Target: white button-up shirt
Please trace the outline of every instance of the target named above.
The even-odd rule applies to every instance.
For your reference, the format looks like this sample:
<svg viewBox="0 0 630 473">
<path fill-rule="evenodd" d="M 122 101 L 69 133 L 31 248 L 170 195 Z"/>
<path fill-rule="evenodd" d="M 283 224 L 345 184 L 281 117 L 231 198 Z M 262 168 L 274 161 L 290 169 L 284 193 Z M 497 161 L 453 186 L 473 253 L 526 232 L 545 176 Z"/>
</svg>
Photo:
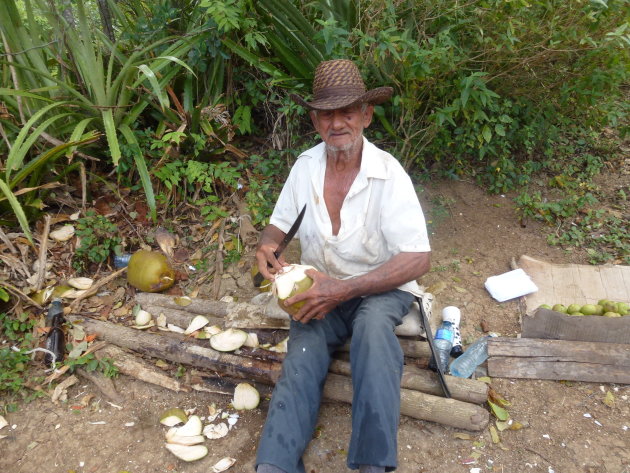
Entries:
<svg viewBox="0 0 630 473">
<path fill-rule="evenodd" d="M 302 264 L 309 264 L 332 277 L 345 279 L 362 275 L 378 267 L 400 252 L 429 252 L 430 248 L 424 216 L 414 188 L 410 178 L 398 161 L 390 154 L 379 149 L 364 138 L 361 167 L 342 205 L 340 213 L 341 226 L 337 236 L 332 234 L 332 225 L 324 199 L 324 183 L 326 167 L 325 143 L 321 143 L 301 154 L 294 165 L 282 190 L 269 222 L 287 233 L 303 206 L 307 205 L 305 216 L 296 237 L 300 239 Z M 411 281 L 398 288 L 407 292 L 418 293 L 419 289 L 416 281 Z"/>
</svg>

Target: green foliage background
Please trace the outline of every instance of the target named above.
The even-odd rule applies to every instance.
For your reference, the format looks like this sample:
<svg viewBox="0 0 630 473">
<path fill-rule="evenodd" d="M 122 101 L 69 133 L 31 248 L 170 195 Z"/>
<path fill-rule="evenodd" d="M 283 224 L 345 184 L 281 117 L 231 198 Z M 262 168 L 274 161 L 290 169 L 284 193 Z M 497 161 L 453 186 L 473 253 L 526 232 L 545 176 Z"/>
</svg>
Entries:
<svg viewBox="0 0 630 473">
<path fill-rule="evenodd" d="M 504 192 L 528 186 L 536 173 L 556 173 L 555 163 L 577 160 L 597 148 L 599 129 L 612 126 L 622 140 L 627 134 L 630 31 L 628 0 L 495 0 L 430 2 L 423 0 L 257 0 L 108 0 L 110 19 L 100 16 L 96 0 L 6 0 L 0 4 L 0 135 L 0 216 L 3 224 L 19 223 L 29 237 L 30 222 L 39 215 L 54 183 L 76 178 L 89 163 L 96 174 L 114 170 L 119 184 L 143 191 L 154 220 L 182 201 L 197 206 L 208 221 L 225 215 L 224 200 L 235 191 L 243 192 L 258 225 L 265 223 L 279 185 L 299 150 L 313 142 L 305 111 L 288 98 L 292 92 L 308 97 L 314 68 L 320 60 L 343 57 L 357 61 L 369 86 L 390 85 L 396 90 L 392 101 L 376 109 L 377 122 L 369 131 L 369 137 L 392 151 L 412 174 L 426 178 L 437 175 L 456 179 L 471 175 L 490 192 Z M 541 202 L 526 188 L 521 208 L 538 219 Z M 565 142 L 585 142 L 577 152 Z M 108 21 L 112 24 L 113 38 L 105 34 Z"/>
</svg>

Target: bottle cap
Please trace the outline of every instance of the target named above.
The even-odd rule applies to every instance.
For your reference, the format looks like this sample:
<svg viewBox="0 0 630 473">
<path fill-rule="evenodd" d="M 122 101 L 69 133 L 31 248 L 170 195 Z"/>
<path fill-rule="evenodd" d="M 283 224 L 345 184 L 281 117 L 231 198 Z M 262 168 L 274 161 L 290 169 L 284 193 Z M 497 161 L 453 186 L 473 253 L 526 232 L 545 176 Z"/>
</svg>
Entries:
<svg viewBox="0 0 630 473">
<path fill-rule="evenodd" d="M 442 312 L 442 316 L 443 320 L 449 322 L 453 324 L 458 325 L 460 321 L 461 315 L 459 308 L 452 306 L 446 306 Z"/>
</svg>

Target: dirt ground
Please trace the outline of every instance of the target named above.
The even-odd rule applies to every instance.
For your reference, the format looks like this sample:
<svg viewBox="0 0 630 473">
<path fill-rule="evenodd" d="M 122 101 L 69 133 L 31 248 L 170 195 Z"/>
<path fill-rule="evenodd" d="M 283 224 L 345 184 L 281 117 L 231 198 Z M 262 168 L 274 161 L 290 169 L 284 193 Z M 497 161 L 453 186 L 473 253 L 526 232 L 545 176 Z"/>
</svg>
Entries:
<svg viewBox="0 0 630 473">
<path fill-rule="evenodd" d="M 9 436 L 0 441 L 0 473 L 76 473 L 162 472 L 207 473 L 222 457 L 234 457 L 236 462 L 229 472 L 252 472 L 257 441 L 270 403 L 266 398 L 256 410 L 243 412 L 227 436 L 221 439 L 204 441 L 210 452 L 204 459 L 190 463 L 181 462 L 164 448 L 165 427 L 158 423 L 160 413 L 167 408 L 181 407 L 205 416 L 211 404 L 230 412 L 230 396 L 202 393 L 175 393 L 121 375 L 115 382 L 123 400 L 119 407 L 109 404 L 94 386 L 82 379 L 68 390 L 68 401 L 57 405 L 44 398 L 20 406 L 20 411 L 6 415 L 9 425 L 1 433 Z M 400 473 L 465 473 L 498 472 L 502 473 L 541 472 L 630 473 L 630 386 L 621 385 L 531 380 L 492 379 L 492 387 L 512 404 L 508 408 L 511 418 L 525 425 L 521 430 L 500 432 L 500 443 L 493 443 L 489 430 L 468 433 L 471 439 L 456 439 L 457 429 L 406 417 L 401 418 L 398 441 Z M 496 303 L 484 288 L 485 278 L 510 270 L 510 260 L 524 254 L 554 263 L 587 262 L 582 251 L 566 251 L 546 245 L 546 235 L 552 230 L 530 221 L 523 227 L 517 219 L 511 195 L 490 197 L 470 182 L 432 182 L 422 188 L 420 196 L 429 223 L 433 250 L 432 271 L 421 280 L 422 285 L 436 287 L 436 311 L 447 305 L 456 305 L 462 309 L 462 336 L 467 343 L 480 336 L 482 324 L 502 336 L 513 337 L 520 333 L 518 308 L 515 302 Z M 348 405 L 326 402 L 321 407 L 318 432 L 305 454 L 305 464 L 309 473 L 339 473 L 347 471 L 345 456 L 350 433 L 350 409 Z M 223 292 L 245 299 L 255 294 L 226 277 L 223 281 Z M 607 390 L 614 394 L 615 407 L 608 407 L 603 401 Z M 85 409 L 74 408 L 88 394 L 95 396 Z"/>
</svg>

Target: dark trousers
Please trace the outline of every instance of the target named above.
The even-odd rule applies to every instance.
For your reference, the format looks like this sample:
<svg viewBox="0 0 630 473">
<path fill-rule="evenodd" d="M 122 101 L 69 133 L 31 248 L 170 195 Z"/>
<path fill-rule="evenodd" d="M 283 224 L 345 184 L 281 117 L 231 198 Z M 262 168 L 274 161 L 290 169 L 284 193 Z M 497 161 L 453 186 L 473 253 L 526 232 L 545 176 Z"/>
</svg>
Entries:
<svg viewBox="0 0 630 473">
<path fill-rule="evenodd" d="M 384 293 L 350 300 L 338 306 L 322 320 L 312 320 L 307 324 L 291 321 L 287 355 L 283 363 L 281 377 L 274 390 L 257 454 L 256 465 L 265 463 L 274 465 L 289 473 L 305 473 L 305 468 L 301 458 L 312 436 L 317 420 L 322 393 L 332 354 L 351 336 L 351 362 L 353 391 L 352 414 L 352 431 L 347 461 L 349 468 L 356 469 L 362 464 L 386 467 L 386 471 L 393 471 L 397 465 L 397 434 L 400 411 L 400 385 L 403 363 L 403 354 L 394 330 L 408 311 L 413 298 L 410 293 L 394 290 Z"/>
</svg>

